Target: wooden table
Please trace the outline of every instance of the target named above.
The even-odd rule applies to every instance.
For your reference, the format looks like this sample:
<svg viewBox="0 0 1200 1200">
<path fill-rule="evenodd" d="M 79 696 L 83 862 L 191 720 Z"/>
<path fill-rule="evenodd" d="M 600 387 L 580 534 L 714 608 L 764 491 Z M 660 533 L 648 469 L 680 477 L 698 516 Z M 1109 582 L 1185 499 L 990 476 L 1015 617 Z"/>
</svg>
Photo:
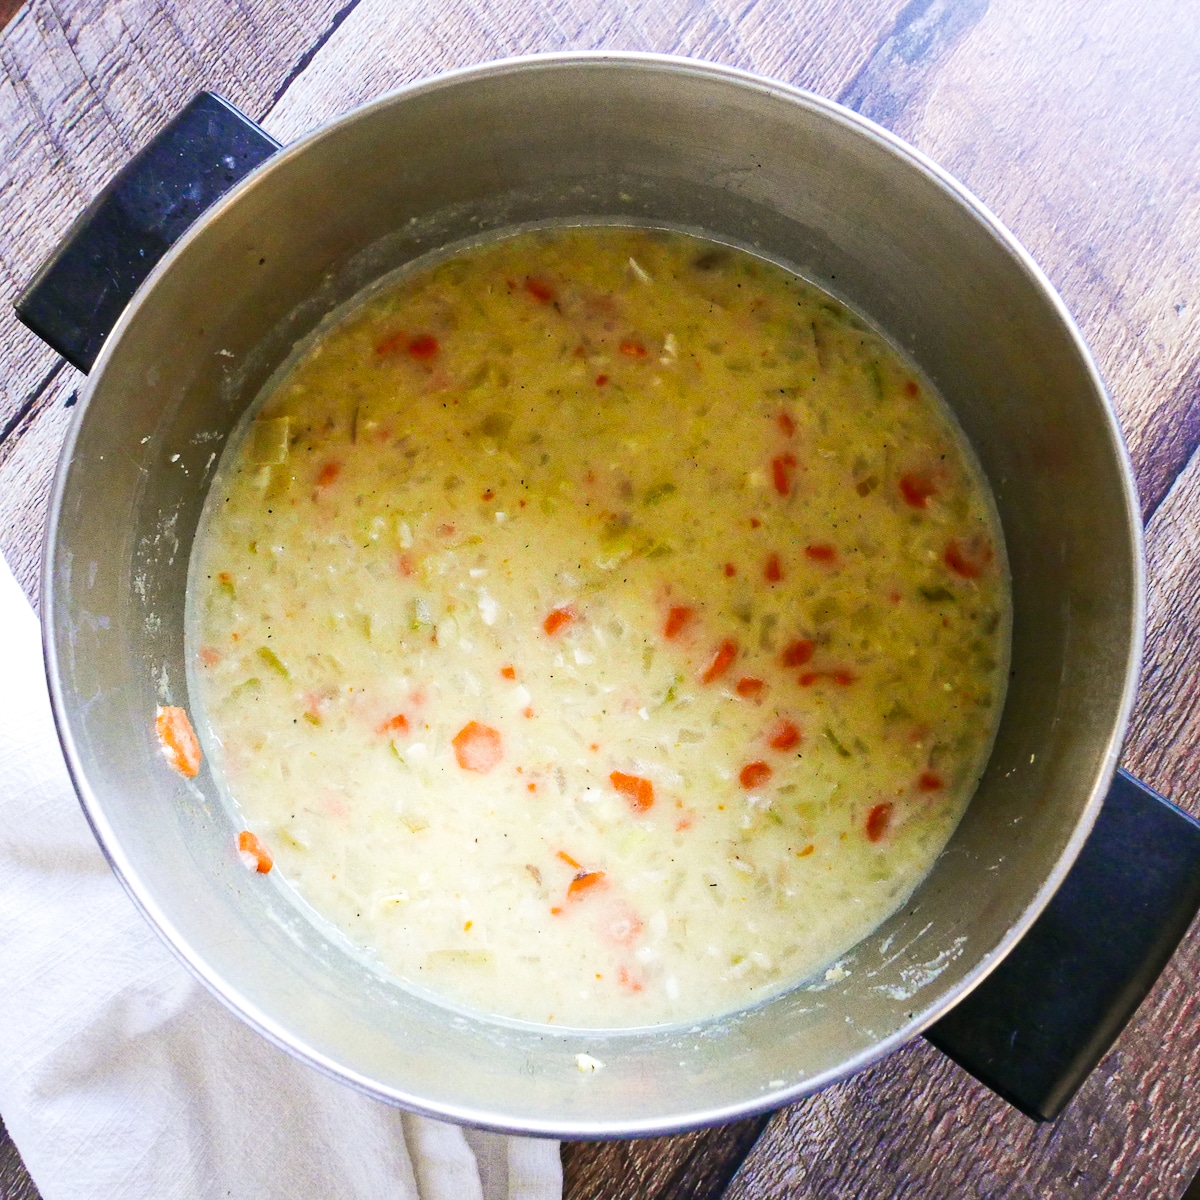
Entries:
<svg viewBox="0 0 1200 1200">
<path fill-rule="evenodd" d="M 506 55 L 577 48 L 623 48 L 689 54 L 767 74 L 834 97 L 913 142 L 965 182 L 1009 225 L 1045 268 L 1079 321 L 1109 382 L 1137 471 L 1146 525 L 1150 588 L 1147 668 L 1123 760 L 1137 775 L 1197 813 L 1200 787 L 1189 768 L 1200 748 L 1200 212 L 1200 5 L 1191 0 L 910 0 L 541 0 L 175 0 L 0 0 L 0 267 L 4 303 L 0 316 L 0 546 L 33 599 L 50 475 L 82 377 L 16 323 L 7 303 L 105 179 L 200 87 L 222 92 L 284 142 L 387 89 L 432 72 Z M 564 1148 L 570 1200 L 725 1196 L 732 1200 L 1082 1197 L 1179 1200 L 1200 1165 L 1200 928 L 1195 927 L 1119 1042 L 1056 1124 L 1040 1127 L 1020 1116 L 920 1040 L 868 1072 L 777 1114 L 765 1122 L 652 1141 Z M 36 1196 L 10 1146 L 0 1158 L 3 1197 Z"/>
</svg>

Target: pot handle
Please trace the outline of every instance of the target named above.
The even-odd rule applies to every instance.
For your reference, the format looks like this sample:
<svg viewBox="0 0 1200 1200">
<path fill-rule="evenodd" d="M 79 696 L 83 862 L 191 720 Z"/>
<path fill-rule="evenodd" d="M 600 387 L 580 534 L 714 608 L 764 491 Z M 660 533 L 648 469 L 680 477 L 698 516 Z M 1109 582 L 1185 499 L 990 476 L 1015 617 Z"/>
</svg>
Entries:
<svg viewBox="0 0 1200 1200">
<path fill-rule="evenodd" d="M 1065 881 L 1029 931 L 988 977 L 925 1033 L 929 1041 L 1017 1109 L 1038 1121 L 1055 1119 L 1105 1054 L 1159 976 L 1200 906 L 1200 823 L 1121 769 L 1117 771 L 1094 828 Z"/>
<path fill-rule="evenodd" d="M 103 343 L 133 295 L 164 254 L 201 213 L 252 170 L 279 149 L 281 145 L 228 102 L 211 92 L 201 92 L 110 181 L 75 223 L 13 306 L 20 320 L 71 363 L 85 373 L 90 370 Z"/>
</svg>

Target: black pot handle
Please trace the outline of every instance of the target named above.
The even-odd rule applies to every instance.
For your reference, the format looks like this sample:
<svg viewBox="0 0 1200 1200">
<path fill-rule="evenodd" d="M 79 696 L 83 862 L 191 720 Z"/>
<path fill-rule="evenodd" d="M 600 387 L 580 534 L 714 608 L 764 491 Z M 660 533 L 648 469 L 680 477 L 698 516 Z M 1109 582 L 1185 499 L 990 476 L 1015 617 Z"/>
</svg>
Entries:
<svg viewBox="0 0 1200 1200">
<path fill-rule="evenodd" d="M 931 1042 L 1017 1108 L 1040 1121 L 1055 1118 L 1108 1049 L 1161 972 L 1200 905 L 1200 824 L 1124 772 L 1118 771 L 1093 832 L 1062 887 L 1028 933 L 986 981 L 926 1032 Z M 69 361 L 86 373 L 129 300 L 160 258 L 205 209 L 281 146 L 220 96 L 203 91 L 155 137 L 96 198 L 14 305 L 21 320 Z"/>
<path fill-rule="evenodd" d="M 210 92 L 201 92 L 120 171 L 83 213 L 13 306 L 21 321 L 82 372 L 89 371 L 103 343 L 136 290 L 164 254 L 202 212 L 253 169 L 280 148 L 280 144 L 225 100 Z"/>
<path fill-rule="evenodd" d="M 1054 1120 L 1104 1055 L 1157 979 L 1200 908 L 1200 823 L 1121 769 L 1117 772 L 1093 830 L 1062 886 L 1029 931 L 987 979 L 925 1033 L 929 1041 L 1015 1107 L 1036 1120 Z"/>
</svg>

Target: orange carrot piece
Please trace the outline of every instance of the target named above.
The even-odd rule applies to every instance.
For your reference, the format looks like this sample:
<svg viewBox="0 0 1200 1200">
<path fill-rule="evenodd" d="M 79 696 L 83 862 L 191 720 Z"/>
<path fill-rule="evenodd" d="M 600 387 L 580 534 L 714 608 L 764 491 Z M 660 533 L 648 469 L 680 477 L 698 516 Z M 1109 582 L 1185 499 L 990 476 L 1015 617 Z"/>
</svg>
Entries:
<svg viewBox="0 0 1200 1200">
<path fill-rule="evenodd" d="M 341 469 L 340 464 L 331 460 L 324 465 L 317 476 L 316 483 L 317 487 L 326 487 L 333 483 L 339 476 Z"/>
<path fill-rule="evenodd" d="M 796 466 L 796 460 L 793 455 L 789 454 L 771 459 L 773 485 L 776 491 L 780 496 L 787 497 L 791 492 L 791 469 Z"/>
<path fill-rule="evenodd" d="M 390 732 L 407 732 L 409 728 L 409 723 L 407 718 L 404 713 L 399 713 L 384 721 L 380 726 L 378 732 L 382 734 Z"/>
<path fill-rule="evenodd" d="M 854 677 L 849 671 L 841 670 L 824 670 L 803 673 L 799 676 L 798 681 L 800 685 L 806 687 L 811 686 L 822 679 L 827 679 L 840 686 L 848 686 L 853 683 Z"/>
<path fill-rule="evenodd" d="M 560 630 L 577 619 L 577 614 L 571 607 L 567 606 L 553 609 L 544 620 L 543 627 L 546 634 L 552 636 Z"/>
<path fill-rule="evenodd" d="M 899 489 L 906 504 L 916 509 L 926 509 L 929 497 L 937 494 L 937 488 L 933 481 L 927 475 L 916 473 L 908 473 L 900 477 L 898 483 Z"/>
<path fill-rule="evenodd" d="M 791 642 L 782 652 L 782 662 L 785 667 L 803 666 L 811 660 L 815 652 L 816 642 L 806 639 L 798 639 Z"/>
<path fill-rule="evenodd" d="M 764 761 L 755 761 L 744 766 L 739 775 L 739 779 L 743 787 L 748 790 L 753 790 L 762 786 L 773 776 L 773 769 Z"/>
<path fill-rule="evenodd" d="M 561 850 L 556 853 L 556 857 L 577 870 L 581 870 L 581 863 L 564 851 Z"/>
<path fill-rule="evenodd" d="M 815 844 L 809 843 L 802 849 L 796 852 L 796 856 L 802 858 L 811 855 L 815 850 Z"/>
<path fill-rule="evenodd" d="M 780 412 L 777 417 L 777 423 L 784 436 L 789 438 L 792 437 L 795 431 L 795 423 L 791 416 L 785 412 Z"/>
<path fill-rule="evenodd" d="M 632 358 L 638 359 L 646 357 L 648 352 L 644 345 L 636 340 L 630 339 L 621 342 L 619 346 L 620 353 Z"/>
<path fill-rule="evenodd" d="M 644 812 L 654 804 L 654 794 L 652 781 L 644 778 L 615 771 L 610 774 L 610 780 L 615 790 L 625 797 L 635 812 Z"/>
<path fill-rule="evenodd" d="M 454 738 L 452 742 L 458 764 L 462 769 L 478 773 L 487 773 L 499 763 L 502 757 L 502 745 L 500 733 L 493 728 L 471 720 Z"/>
<path fill-rule="evenodd" d="M 794 723 L 782 718 L 773 729 L 768 739 L 768 744 L 774 749 L 781 751 L 787 751 L 798 745 L 802 739 L 801 733 Z"/>
<path fill-rule="evenodd" d="M 868 813 L 865 824 L 866 835 L 871 842 L 878 842 L 883 838 L 889 827 L 894 805 L 886 802 L 874 805 Z"/>
<path fill-rule="evenodd" d="M 515 668 L 511 665 L 506 665 L 501 668 L 500 674 L 506 679 L 511 680 L 516 680 L 516 675 Z"/>
<path fill-rule="evenodd" d="M 237 842 L 238 852 L 247 868 L 263 874 L 269 873 L 273 866 L 273 859 L 260 839 L 252 831 L 244 830 L 238 833 Z"/>
<path fill-rule="evenodd" d="M 602 373 L 596 376 L 595 381 L 596 385 L 603 387 L 609 382 L 609 375 Z"/>
<path fill-rule="evenodd" d="M 198 773 L 202 757 L 200 746 L 187 714 L 183 708 L 175 706 L 159 706 L 156 712 L 155 727 L 161 750 L 169 765 L 180 774 L 187 778 L 194 778 Z"/>
<path fill-rule="evenodd" d="M 549 282 L 531 276 L 526 278 L 524 285 L 525 291 L 542 304 L 553 304 L 556 298 L 555 290 Z"/>
<path fill-rule="evenodd" d="M 736 685 L 736 691 L 738 695 L 748 699 L 758 699 L 765 689 L 765 681 L 752 677 L 743 677 Z"/>
<path fill-rule="evenodd" d="M 574 901 L 579 899 L 593 889 L 604 886 L 606 882 L 605 871 L 587 871 L 581 870 L 573 878 L 568 886 L 567 895 L 568 900 Z"/>
<path fill-rule="evenodd" d="M 641 980 L 631 974 L 629 970 L 624 966 L 620 968 L 618 977 L 621 986 L 632 992 L 637 993 L 642 991 L 644 986 Z"/>
<path fill-rule="evenodd" d="M 764 569 L 764 576 L 767 581 L 772 583 L 779 582 L 783 577 L 780 559 L 778 554 L 772 553 L 767 560 Z"/>
<path fill-rule="evenodd" d="M 812 560 L 826 563 L 834 561 L 838 555 L 835 547 L 826 543 L 817 543 L 806 546 L 805 551 L 806 556 Z"/>
<path fill-rule="evenodd" d="M 922 791 L 934 791 L 942 789 L 945 785 L 941 776 L 932 771 L 926 771 L 921 774 L 918 780 L 918 788 Z"/>
<path fill-rule="evenodd" d="M 989 546 L 966 548 L 961 543 L 952 540 L 946 547 L 944 558 L 947 567 L 962 578 L 977 579 L 992 559 L 992 553 Z"/>
<path fill-rule="evenodd" d="M 736 567 L 734 563 L 729 562 L 724 565 L 724 573 L 726 577 L 732 577 L 736 576 Z"/>
<path fill-rule="evenodd" d="M 440 350 L 440 346 L 436 338 L 428 334 L 421 334 L 410 339 L 407 344 L 406 349 L 413 358 L 422 361 L 428 361 L 436 357 Z"/>
<path fill-rule="evenodd" d="M 695 616 L 695 609 L 687 606 L 672 606 L 669 611 L 664 627 L 664 638 L 673 639 L 677 637 L 685 627 Z"/>
<path fill-rule="evenodd" d="M 738 650 L 736 642 L 726 639 L 721 645 L 703 674 L 701 679 L 705 683 L 711 683 L 725 674 L 733 663 L 737 656 Z"/>
</svg>

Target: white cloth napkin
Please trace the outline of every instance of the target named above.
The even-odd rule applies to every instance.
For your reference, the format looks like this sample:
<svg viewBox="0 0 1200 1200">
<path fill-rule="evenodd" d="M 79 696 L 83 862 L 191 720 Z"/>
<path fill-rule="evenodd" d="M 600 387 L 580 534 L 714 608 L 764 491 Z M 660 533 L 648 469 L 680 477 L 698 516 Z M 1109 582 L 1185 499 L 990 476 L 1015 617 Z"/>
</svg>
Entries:
<svg viewBox="0 0 1200 1200">
<path fill-rule="evenodd" d="M 138 913 L 102 857 L 75 797 L 55 735 L 44 678 L 38 624 L 7 565 L 0 556 L 0 1113 L 44 1200 L 438 1200 L 558 1200 L 562 1181 L 558 1143 L 483 1133 L 416 1117 L 367 1098 L 300 1064 L 246 1028 L 187 973 Z"/>
</svg>

